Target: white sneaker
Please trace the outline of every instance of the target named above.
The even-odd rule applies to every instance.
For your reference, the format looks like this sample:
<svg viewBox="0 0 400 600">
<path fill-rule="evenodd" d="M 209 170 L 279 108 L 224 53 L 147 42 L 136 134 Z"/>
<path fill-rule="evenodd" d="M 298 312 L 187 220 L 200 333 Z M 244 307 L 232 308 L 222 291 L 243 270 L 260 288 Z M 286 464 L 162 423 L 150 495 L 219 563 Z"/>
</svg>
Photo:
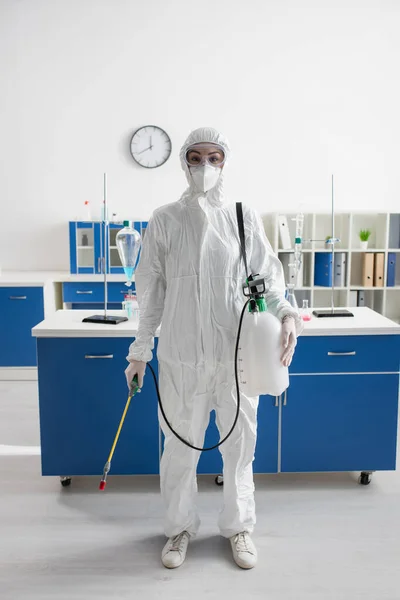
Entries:
<svg viewBox="0 0 400 600">
<path fill-rule="evenodd" d="M 257 560 L 257 551 L 248 532 L 242 532 L 231 537 L 230 540 L 234 559 L 237 565 L 243 569 L 250 569 L 256 566 Z"/>
<path fill-rule="evenodd" d="M 190 538 L 189 533 L 185 531 L 180 534 L 176 536 L 170 538 L 166 544 L 162 552 L 162 563 L 166 568 L 173 569 L 181 566 L 185 560 L 186 556 L 187 549 L 189 542 Z"/>
</svg>

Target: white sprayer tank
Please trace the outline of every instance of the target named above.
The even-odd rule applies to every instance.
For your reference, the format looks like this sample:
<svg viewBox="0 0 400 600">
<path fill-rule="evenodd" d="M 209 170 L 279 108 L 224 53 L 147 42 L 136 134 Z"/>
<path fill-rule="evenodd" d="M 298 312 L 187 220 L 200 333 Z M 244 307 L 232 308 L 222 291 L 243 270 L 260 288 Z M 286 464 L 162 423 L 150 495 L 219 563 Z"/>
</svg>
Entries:
<svg viewBox="0 0 400 600">
<path fill-rule="evenodd" d="M 283 352 L 281 341 L 282 326 L 279 319 L 266 310 L 262 312 L 246 312 L 243 319 L 238 355 L 239 380 L 241 392 L 250 397 L 265 395 L 279 396 L 289 387 L 289 379 L 288 368 L 283 366 L 280 359 Z"/>
</svg>

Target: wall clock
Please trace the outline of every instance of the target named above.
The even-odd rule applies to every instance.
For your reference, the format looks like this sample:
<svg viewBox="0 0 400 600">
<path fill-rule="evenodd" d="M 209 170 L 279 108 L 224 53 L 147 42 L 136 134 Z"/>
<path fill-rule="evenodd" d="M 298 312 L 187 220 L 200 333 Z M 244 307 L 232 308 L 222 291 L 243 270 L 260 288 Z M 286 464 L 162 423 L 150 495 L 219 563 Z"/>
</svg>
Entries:
<svg viewBox="0 0 400 600">
<path fill-rule="evenodd" d="M 141 166 L 147 168 L 154 168 L 162 166 L 166 162 L 170 156 L 172 148 L 171 140 L 166 132 L 158 126 L 148 125 L 137 130 L 132 137 L 130 145 L 130 149 L 133 159 Z"/>
</svg>

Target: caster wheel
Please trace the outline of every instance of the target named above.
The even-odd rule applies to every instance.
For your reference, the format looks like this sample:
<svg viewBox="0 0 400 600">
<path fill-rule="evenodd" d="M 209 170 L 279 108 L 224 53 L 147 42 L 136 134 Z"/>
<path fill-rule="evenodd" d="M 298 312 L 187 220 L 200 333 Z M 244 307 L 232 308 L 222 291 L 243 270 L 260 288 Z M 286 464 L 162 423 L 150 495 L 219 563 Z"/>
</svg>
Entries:
<svg viewBox="0 0 400 600">
<path fill-rule="evenodd" d="M 66 487 L 70 486 L 72 479 L 69 477 L 60 477 L 61 486 Z"/>
<path fill-rule="evenodd" d="M 218 475 L 217 477 L 216 475 L 215 482 L 218 487 L 219 486 L 223 486 L 223 477 L 222 475 Z"/>
<path fill-rule="evenodd" d="M 369 485 L 371 481 L 371 475 L 372 474 L 363 472 L 363 474 L 362 472 L 359 479 L 359 483 L 362 485 Z"/>
</svg>

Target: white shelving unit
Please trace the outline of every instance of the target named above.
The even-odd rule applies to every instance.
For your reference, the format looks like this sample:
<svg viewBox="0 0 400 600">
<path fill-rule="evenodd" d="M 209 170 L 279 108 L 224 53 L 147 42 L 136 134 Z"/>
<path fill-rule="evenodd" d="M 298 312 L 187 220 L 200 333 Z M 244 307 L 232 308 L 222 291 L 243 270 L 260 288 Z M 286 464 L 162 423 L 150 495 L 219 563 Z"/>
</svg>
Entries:
<svg viewBox="0 0 400 600">
<path fill-rule="evenodd" d="M 350 307 L 354 305 L 352 292 L 365 291 L 365 305 L 395 321 L 400 323 L 400 213 L 344 212 L 335 213 L 335 237 L 341 239 L 340 243 L 335 244 L 335 252 L 344 252 L 346 256 L 346 286 L 335 288 L 335 307 Z M 325 248 L 324 241 L 307 242 L 307 240 L 325 240 L 331 233 L 331 213 L 304 213 L 303 244 L 303 285 L 296 288 L 296 297 L 300 307 L 303 299 L 308 299 L 312 308 L 330 307 L 331 287 L 314 286 L 315 252 L 332 252 Z M 384 287 L 366 287 L 361 285 L 361 261 L 363 252 L 384 253 Z M 282 260 L 284 254 L 293 251 L 281 248 L 277 213 L 269 213 L 262 216 L 268 238 L 274 250 Z M 388 252 L 397 253 L 395 286 L 387 286 Z M 360 249 L 359 233 L 360 229 L 370 229 L 372 233 L 367 251 Z M 295 213 L 285 213 L 287 218 L 291 239 L 295 240 Z M 285 271 L 286 283 L 289 275 Z"/>
</svg>

